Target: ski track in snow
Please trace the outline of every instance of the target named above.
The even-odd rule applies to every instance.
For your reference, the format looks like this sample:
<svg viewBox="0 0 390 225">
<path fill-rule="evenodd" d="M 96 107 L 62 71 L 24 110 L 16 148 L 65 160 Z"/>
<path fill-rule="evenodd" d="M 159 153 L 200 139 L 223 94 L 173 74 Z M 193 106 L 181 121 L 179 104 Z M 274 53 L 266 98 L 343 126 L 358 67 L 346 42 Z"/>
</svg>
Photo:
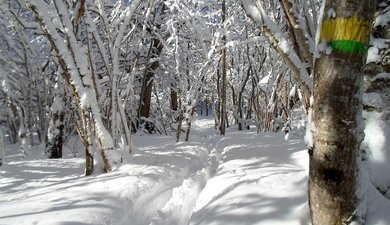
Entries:
<svg viewBox="0 0 390 225">
<path fill-rule="evenodd" d="M 284 225 L 309 225 L 309 210 L 307 204 L 307 187 L 308 157 L 302 140 L 285 141 L 281 133 L 257 133 L 252 130 L 237 131 L 235 126 L 229 129 L 224 137 L 219 136 L 212 119 L 202 118 L 194 122 L 189 142 L 176 142 L 173 136 L 134 136 L 134 143 L 138 148 L 117 171 L 106 174 L 95 174 L 88 177 L 83 176 L 84 162 L 83 158 L 45 159 L 41 154 L 30 154 L 25 160 L 14 153 L 16 146 L 9 146 L 7 162 L 0 169 L 0 225 L 154 225 Z M 390 203 L 371 186 L 367 185 L 366 199 L 368 216 L 365 225 L 389 225 L 390 217 L 386 212 L 390 211 Z"/>
<path fill-rule="evenodd" d="M 209 179 L 203 191 L 199 197 L 189 224 L 193 225 L 230 224 L 308 224 L 308 210 L 306 206 L 307 198 L 307 179 L 308 161 L 306 155 L 305 147 L 300 140 L 285 141 L 282 134 L 268 133 L 256 134 L 255 132 L 230 130 L 225 137 L 216 139 L 215 147 L 219 157 L 219 165 L 213 177 Z"/>
<path fill-rule="evenodd" d="M 41 225 L 106 224 L 124 224 L 137 225 L 160 224 L 178 224 L 187 222 L 197 198 L 207 179 L 209 167 L 208 159 L 209 153 L 202 140 L 200 128 L 195 122 L 190 143 L 181 142 L 176 143 L 173 137 L 161 136 L 137 136 L 134 141 L 139 150 L 133 156 L 129 157 L 129 163 L 122 166 L 116 171 L 106 174 L 93 175 L 88 177 L 84 177 L 84 160 L 80 158 L 67 158 L 56 160 L 49 160 L 38 154 L 31 154 L 25 159 L 12 155 L 10 151 L 16 152 L 17 146 L 10 146 L 14 148 L 8 151 L 8 162 L 0 168 L 0 225 L 21 224 Z M 183 212 L 178 215 L 177 210 Z"/>
</svg>

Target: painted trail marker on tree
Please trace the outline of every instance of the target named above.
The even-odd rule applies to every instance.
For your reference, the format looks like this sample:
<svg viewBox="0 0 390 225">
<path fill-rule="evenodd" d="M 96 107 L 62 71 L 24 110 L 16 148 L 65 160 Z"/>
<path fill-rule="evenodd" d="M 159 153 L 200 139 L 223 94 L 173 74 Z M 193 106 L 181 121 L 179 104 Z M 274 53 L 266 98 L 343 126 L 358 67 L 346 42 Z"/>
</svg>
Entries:
<svg viewBox="0 0 390 225">
<path fill-rule="evenodd" d="M 321 28 L 320 38 L 320 42 L 325 41 L 330 45 L 333 51 L 344 53 L 363 55 L 365 54 L 367 50 L 366 43 L 368 43 L 370 28 L 366 21 L 362 20 L 355 16 L 348 18 L 332 18 L 324 20 L 323 24 Z"/>
</svg>

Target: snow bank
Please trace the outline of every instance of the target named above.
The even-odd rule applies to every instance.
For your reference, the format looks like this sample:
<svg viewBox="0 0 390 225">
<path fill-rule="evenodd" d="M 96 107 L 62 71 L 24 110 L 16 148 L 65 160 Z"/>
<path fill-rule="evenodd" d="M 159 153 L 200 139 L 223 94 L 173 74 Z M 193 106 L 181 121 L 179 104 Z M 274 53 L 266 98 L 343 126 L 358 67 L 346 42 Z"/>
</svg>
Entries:
<svg viewBox="0 0 390 225">
<path fill-rule="evenodd" d="M 370 113 L 366 112 L 364 116 L 366 119 L 365 134 L 365 138 L 362 144 L 362 149 L 366 151 L 365 161 L 363 162 L 366 169 L 373 184 L 383 192 L 388 191 L 390 187 L 390 173 L 384 172 L 385 171 L 390 171 L 390 153 L 389 149 L 390 143 L 390 127 L 388 123 L 384 122 L 381 118 L 381 113 L 377 113 L 373 112 Z"/>
</svg>

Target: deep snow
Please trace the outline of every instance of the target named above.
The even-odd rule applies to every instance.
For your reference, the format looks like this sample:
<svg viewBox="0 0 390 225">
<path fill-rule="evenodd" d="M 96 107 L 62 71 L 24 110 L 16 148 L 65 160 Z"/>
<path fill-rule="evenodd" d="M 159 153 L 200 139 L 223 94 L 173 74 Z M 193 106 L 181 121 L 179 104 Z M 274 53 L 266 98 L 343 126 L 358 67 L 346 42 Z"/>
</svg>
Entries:
<svg viewBox="0 0 390 225">
<path fill-rule="evenodd" d="M 305 147 L 300 140 L 285 141 L 282 133 L 266 133 L 258 134 L 251 132 L 230 131 L 224 138 L 216 137 L 216 150 L 221 152 L 221 160 L 215 174 L 208 182 L 198 199 L 189 224 L 215 225 L 220 224 L 262 224 L 266 225 L 277 224 L 306 224 L 309 217 L 307 205 L 307 179 L 308 159 L 306 155 Z"/>
<path fill-rule="evenodd" d="M 269 225 L 298 224 L 309 224 L 309 214 L 307 203 L 307 186 L 308 160 L 305 146 L 298 135 L 287 142 L 281 133 L 257 133 L 253 131 L 236 131 L 235 127 L 229 129 L 226 136 L 220 137 L 214 127 L 212 119 L 197 119 L 194 124 L 191 134 L 190 142 L 175 142 L 174 137 L 166 136 L 133 136 L 134 144 L 138 147 L 136 152 L 116 171 L 106 174 L 97 173 L 88 177 L 84 177 L 84 158 L 72 158 L 71 152 L 63 159 L 53 160 L 45 159 L 38 150 L 32 150 L 26 158 L 21 158 L 16 151 L 17 146 L 7 146 L 7 156 L 5 164 L 0 167 L 0 225 L 7 225 L 104 225 L 147 225 L 222 224 L 265 224 Z M 365 195 L 364 201 L 367 213 L 366 225 L 390 225 L 390 203 L 367 181 L 364 187 Z"/>
</svg>

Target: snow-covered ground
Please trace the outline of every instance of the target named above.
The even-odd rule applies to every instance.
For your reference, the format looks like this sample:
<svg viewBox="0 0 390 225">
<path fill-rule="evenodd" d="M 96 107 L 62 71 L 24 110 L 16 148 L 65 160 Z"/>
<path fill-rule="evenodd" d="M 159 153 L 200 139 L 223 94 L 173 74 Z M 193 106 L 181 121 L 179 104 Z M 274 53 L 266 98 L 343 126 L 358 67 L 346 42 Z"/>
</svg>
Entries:
<svg viewBox="0 0 390 225">
<path fill-rule="evenodd" d="M 305 147 L 299 137 L 286 141 L 281 133 L 257 133 L 253 131 L 237 131 L 232 127 L 224 137 L 219 136 L 213 125 L 213 119 L 199 119 L 195 121 L 189 142 L 175 142 L 174 137 L 168 136 L 134 136 L 134 143 L 139 149 L 128 159 L 129 163 L 124 164 L 115 171 L 107 174 L 96 174 L 88 177 L 84 177 L 84 160 L 80 158 L 72 158 L 70 153 L 63 159 L 54 160 L 45 159 L 39 151 L 33 151 L 24 159 L 15 154 L 15 146 L 8 146 L 6 163 L 0 167 L 0 225 L 158 225 L 191 225 L 262 224 L 270 225 L 297 224 L 309 224 L 309 213 L 307 205 L 307 186 L 308 160 Z M 367 184 L 366 202 L 368 214 L 367 225 L 390 225 L 390 202 Z"/>
<path fill-rule="evenodd" d="M 305 147 L 300 140 L 285 141 L 282 133 L 264 133 L 258 134 L 246 131 L 242 132 L 231 130 L 224 138 L 216 137 L 216 150 L 222 154 L 219 165 L 214 176 L 209 179 L 197 202 L 189 223 L 195 225 L 227 225 L 262 224 L 267 225 L 298 224 L 307 224 L 309 213 L 307 205 L 307 187 L 308 159 Z"/>
</svg>

